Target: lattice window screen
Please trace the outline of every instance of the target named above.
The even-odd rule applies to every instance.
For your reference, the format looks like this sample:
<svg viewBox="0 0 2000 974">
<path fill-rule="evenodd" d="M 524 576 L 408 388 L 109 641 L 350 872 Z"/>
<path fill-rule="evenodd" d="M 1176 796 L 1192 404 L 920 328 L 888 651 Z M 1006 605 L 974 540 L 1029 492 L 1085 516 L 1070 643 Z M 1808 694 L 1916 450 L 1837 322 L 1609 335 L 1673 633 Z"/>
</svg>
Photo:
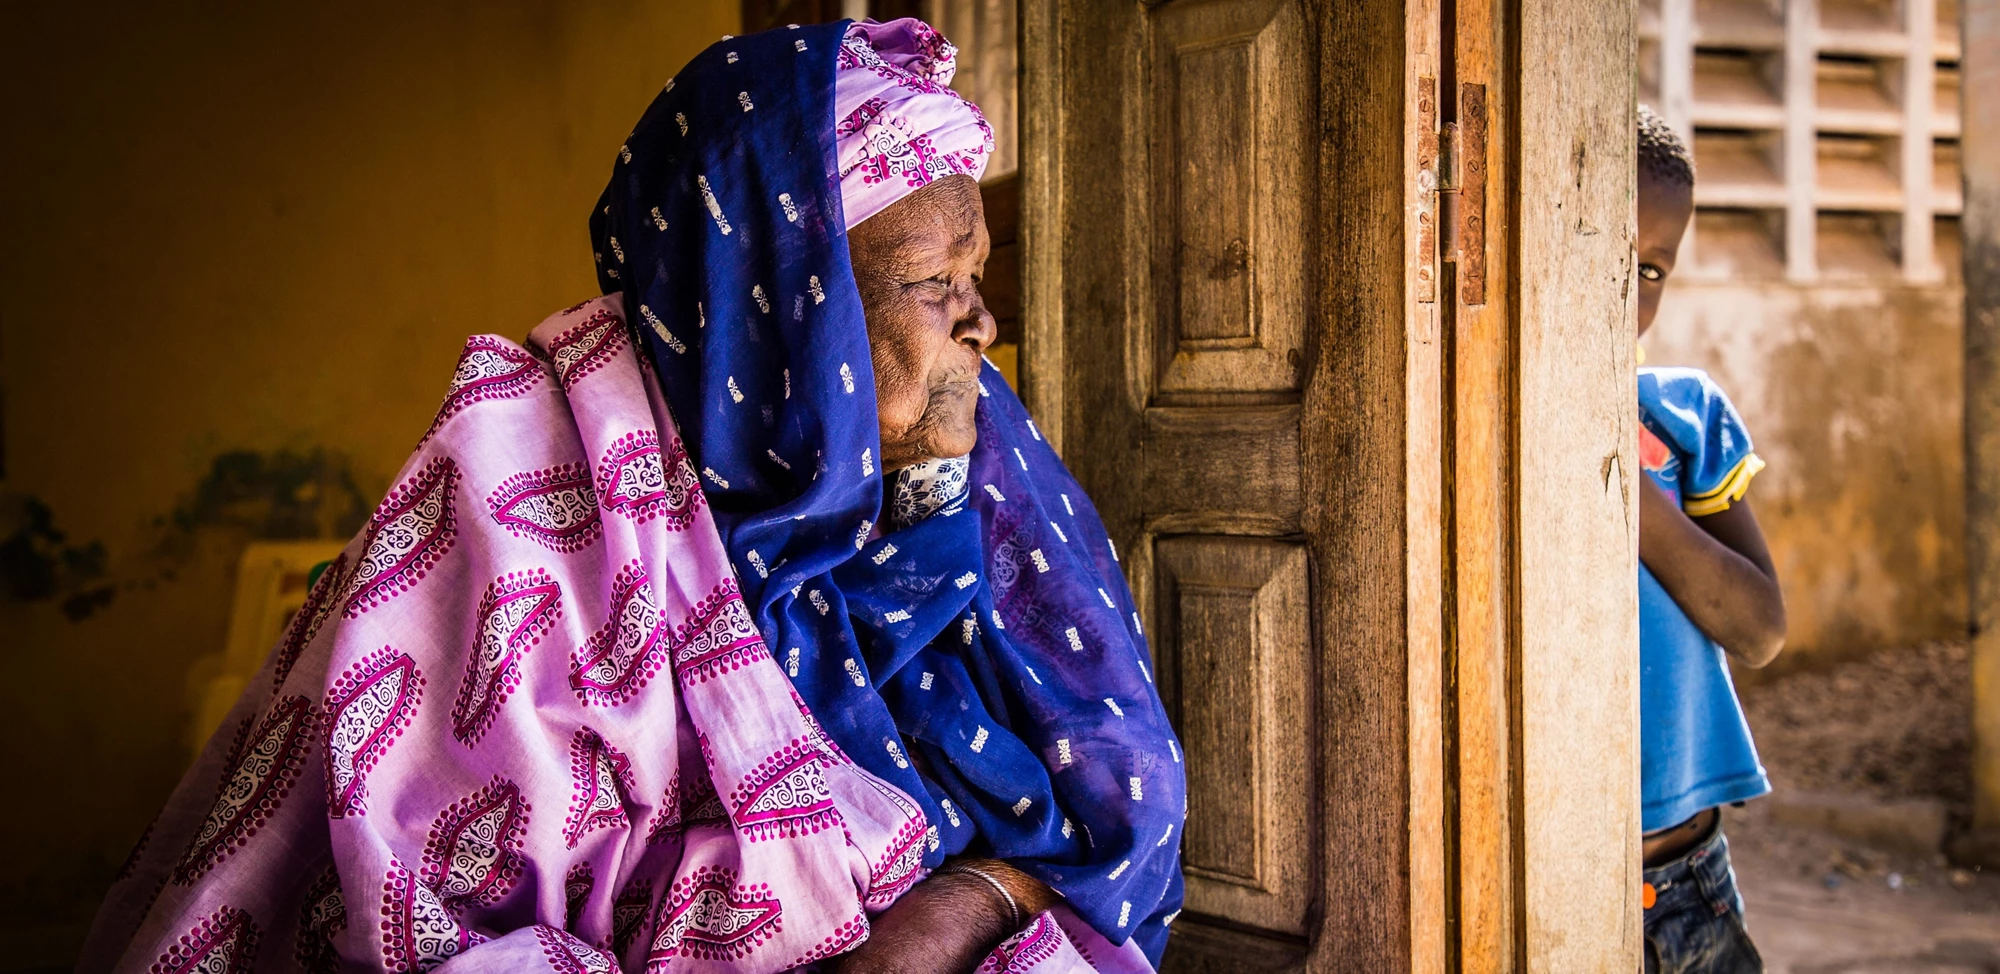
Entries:
<svg viewBox="0 0 2000 974">
<path fill-rule="evenodd" d="M 1640 92 L 1692 146 L 1699 170 L 1696 217 L 1679 263 L 1692 275 L 1711 279 L 1874 280 L 1937 281 L 1959 258 L 1959 0 L 1640 0 Z"/>
</svg>

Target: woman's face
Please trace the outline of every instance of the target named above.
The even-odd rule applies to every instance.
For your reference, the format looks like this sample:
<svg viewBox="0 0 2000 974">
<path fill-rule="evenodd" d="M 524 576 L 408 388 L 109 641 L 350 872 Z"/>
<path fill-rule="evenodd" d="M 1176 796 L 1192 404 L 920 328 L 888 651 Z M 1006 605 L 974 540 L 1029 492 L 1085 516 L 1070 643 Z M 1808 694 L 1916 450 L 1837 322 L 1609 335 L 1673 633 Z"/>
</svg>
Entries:
<svg viewBox="0 0 2000 974">
<path fill-rule="evenodd" d="M 877 392 L 884 472 L 933 458 L 963 456 L 976 444 L 975 413 L 982 353 L 995 337 L 995 323 L 977 291 L 990 246 L 978 184 L 968 176 L 952 175 L 926 186 L 849 230 L 851 264 L 866 316 Z"/>
</svg>

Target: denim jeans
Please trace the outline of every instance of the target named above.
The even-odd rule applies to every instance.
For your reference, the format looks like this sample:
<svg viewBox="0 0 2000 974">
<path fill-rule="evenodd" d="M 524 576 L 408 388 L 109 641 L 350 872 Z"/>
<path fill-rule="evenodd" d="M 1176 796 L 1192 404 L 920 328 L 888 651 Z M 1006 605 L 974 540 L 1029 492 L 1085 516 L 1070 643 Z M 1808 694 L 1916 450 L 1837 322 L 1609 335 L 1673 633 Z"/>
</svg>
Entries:
<svg viewBox="0 0 2000 974">
<path fill-rule="evenodd" d="M 1653 886 L 1656 902 L 1644 912 L 1645 974 L 1761 974 L 1765 966 L 1743 923 L 1743 904 L 1737 889 L 1726 840 L 1718 822 L 1710 837 L 1678 859 L 1644 871 L 1644 880 Z"/>
</svg>

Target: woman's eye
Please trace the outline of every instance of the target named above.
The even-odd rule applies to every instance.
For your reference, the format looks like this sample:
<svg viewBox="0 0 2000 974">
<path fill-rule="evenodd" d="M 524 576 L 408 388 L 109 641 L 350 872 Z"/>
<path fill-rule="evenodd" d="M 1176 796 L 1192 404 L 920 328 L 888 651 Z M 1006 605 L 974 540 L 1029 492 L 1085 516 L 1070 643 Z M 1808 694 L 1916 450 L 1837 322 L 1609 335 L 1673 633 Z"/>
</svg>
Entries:
<svg viewBox="0 0 2000 974">
<path fill-rule="evenodd" d="M 1663 280 L 1666 275 L 1664 271 L 1656 265 L 1648 264 L 1641 264 L 1637 270 L 1642 279 L 1655 282 Z"/>
</svg>

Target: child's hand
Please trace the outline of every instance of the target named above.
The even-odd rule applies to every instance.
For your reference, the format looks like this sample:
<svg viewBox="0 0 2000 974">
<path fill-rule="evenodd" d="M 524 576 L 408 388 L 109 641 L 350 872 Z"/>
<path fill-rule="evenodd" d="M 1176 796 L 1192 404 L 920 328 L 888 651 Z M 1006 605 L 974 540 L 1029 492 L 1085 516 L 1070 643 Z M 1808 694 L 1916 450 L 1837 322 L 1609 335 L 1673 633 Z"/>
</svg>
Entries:
<svg viewBox="0 0 2000 974">
<path fill-rule="evenodd" d="M 1720 513 L 1691 519 L 1650 476 L 1640 476 L 1640 552 L 1641 560 L 1696 625 L 1745 666 L 1762 667 L 1782 650 L 1787 626 L 1783 599 L 1760 527 L 1746 497 Z"/>
</svg>

